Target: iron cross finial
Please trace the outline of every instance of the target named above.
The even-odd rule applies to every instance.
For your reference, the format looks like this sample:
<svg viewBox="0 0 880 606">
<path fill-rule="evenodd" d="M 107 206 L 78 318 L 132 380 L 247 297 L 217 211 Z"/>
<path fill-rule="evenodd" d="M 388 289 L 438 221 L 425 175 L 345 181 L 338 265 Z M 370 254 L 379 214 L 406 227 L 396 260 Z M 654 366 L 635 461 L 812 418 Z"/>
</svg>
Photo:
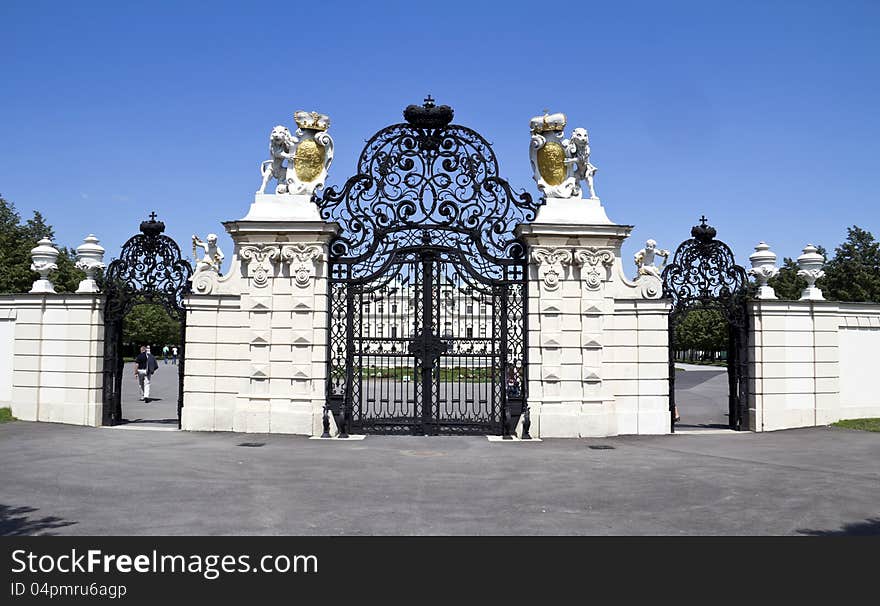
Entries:
<svg viewBox="0 0 880 606">
<path fill-rule="evenodd" d="M 705 216 L 706 215 L 702 215 L 700 219 L 701 225 L 705 226 L 706 225 L 708 220 L 707 219 Z"/>
<path fill-rule="evenodd" d="M 429 108 L 431 108 L 435 106 L 434 100 L 430 94 L 428 94 L 426 98 L 424 100 L 424 107 Z"/>
<path fill-rule="evenodd" d="M 155 212 L 152 212 L 149 216 L 151 220 L 155 222 L 157 216 Z"/>
</svg>

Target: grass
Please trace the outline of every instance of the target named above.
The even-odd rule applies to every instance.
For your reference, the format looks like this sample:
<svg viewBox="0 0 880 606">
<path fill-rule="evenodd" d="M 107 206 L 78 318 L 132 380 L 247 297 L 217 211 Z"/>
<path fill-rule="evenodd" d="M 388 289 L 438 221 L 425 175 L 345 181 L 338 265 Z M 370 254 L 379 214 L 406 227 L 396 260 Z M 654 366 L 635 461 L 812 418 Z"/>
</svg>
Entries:
<svg viewBox="0 0 880 606">
<path fill-rule="evenodd" d="M 5 423 L 17 420 L 12 416 L 11 409 L 9 408 L 0 408 L 0 423 Z"/>
<path fill-rule="evenodd" d="M 842 420 L 832 424 L 832 426 L 851 429 L 874 432 L 880 432 L 880 418 L 865 418 L 863 419 L 854 419 Z"/>
</svg>

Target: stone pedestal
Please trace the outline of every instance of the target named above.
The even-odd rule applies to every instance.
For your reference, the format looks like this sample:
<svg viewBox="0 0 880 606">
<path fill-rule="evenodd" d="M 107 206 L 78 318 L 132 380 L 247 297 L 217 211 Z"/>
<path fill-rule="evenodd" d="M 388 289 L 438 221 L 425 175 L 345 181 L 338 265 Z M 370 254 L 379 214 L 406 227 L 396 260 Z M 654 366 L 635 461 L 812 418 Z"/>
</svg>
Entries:
<svg viewBox="0 0 880 606">
<path fill-rule="evenodd" d="M 241 221 L 251 222 L 256 221 L 279 221 L 284 222 L 295 221 L 320 222 L 321 218 L 318 208 L 311 200 L 311 194 L 290 195 L 284 194 L 259 194 L 255 194 L 254 201 L 251 205 L 248 213 Z"/>
<path fill-rule="evenodd" d="M 327 244 L 339 228 L 320 220 L 316 208 L 306 196 L 270 195 L 257 194 L 246 218 L 223 223 L 235 244 L 230 271 L 221 277 L 214 272 L 197 273 L 193 279 L 195 294 L 188 298 L 187 354 L 185 398 L 182 420 L 183 429 L 277 433 L 320 434 L 325 393 L 327 325 Z"/>
<path fill-rule="evenodd" d="M 542 437 L 586 437 L 636 433 L 669 433 L 668 395 L 667 328 L 668 302 L 657 300 L 663 291 L 656 276 L 642 276 L 633 282 L 627 279 L 621 259 L 621 246 L 633 227 L 611 223 L 597 198 L 584 200 L 549 199 L 547 207 L 542 207 L 535 222 L 516 228 L 529 247 L 529 402 L 532 412 L 533 434 Z M 597 219 L 595 223 L 584 223 L 583 219 Z"/>
<path fill-rule="evenodd" d="M 539 210 L 538 221 L 545 224 L 580 225 L 612 225 L 613 223 L 608 217 L 599 197 L 591 198 L 561 198 L 547 197 L 545 203 Z"/>
</svg>

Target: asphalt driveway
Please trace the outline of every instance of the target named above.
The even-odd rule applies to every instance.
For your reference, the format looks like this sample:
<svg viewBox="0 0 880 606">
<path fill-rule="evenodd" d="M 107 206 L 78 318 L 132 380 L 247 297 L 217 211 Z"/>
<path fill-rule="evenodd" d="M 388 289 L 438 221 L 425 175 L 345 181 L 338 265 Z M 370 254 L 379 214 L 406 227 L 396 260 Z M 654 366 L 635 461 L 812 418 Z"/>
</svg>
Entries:
<svg viewBox="0 0 880 606">
<path fill-rule="evenodd" d="M 826 427 L 761 434 L 729 433 L 714 435 L 636 436 L 586 440 L 548 440 L 532 443 L 491 443 L 480 437 L 369 437 L 362 441 L 323 441 L 294 436 L 88 428 L 40 423 L 17 422 L 0 425 L 0 534 L 327 534 L 440 534 L 444 535 L 531 534 L 880 534 L 880 435 Z"/>
</svg>

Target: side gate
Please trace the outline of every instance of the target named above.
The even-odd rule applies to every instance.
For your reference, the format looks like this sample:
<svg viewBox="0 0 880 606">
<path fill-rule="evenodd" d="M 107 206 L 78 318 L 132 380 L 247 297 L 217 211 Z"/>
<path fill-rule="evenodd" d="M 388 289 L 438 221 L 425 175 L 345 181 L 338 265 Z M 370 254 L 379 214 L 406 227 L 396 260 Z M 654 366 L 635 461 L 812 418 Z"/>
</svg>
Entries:
<svg viewBox="0 0 880 606">
<path fill-rule="evenodd" d="M 678 349 L 678 326 L 689 312 L 704 310 L 719 313 L 727 326 L 727 359 L 729 428 L 741 431 L 748 408 L 748 331 L 746 309 L 748 281 L 745 269 L 736 264 L 734 256 L 728 245 L 716 238 L 716 229 L 708 224 L 706 218 L 702 216 L 700 225 L 694 226 L 691 231 L 692 238 L 682 242 L 675 252 L 672 262 L 664 269 L 662 276 L 664 295 L 673 301 L 669 317 L 669 392 L 671 429 L 674 433 L 675 389 L 675 353 Z"/>
<path fill-rule="evenodd" d="M 119 258 L 110 263 L 103 277 L 103 290 L 106 294 L 104 313 L 103 425 L 116 425 L 122 420 L 123 340 L 123 321 L 135 305 L 142 303 L 160 303 L 171 317 L 180 323 L 180 338 L 178 372 L 178 395 L 177 416 L 179 429 L 183 404 L 184 366 L 186 362 L 185 342 L 186 318 L 183 299 L 189 291 L 192 267 L 181 255 L 179 247 L 170 237 L 163 235 L 165 225 L 152 213 L 149 220 L 140 224 L 140 233 L 132 237 L 124 244 Z"/>
</svg>

